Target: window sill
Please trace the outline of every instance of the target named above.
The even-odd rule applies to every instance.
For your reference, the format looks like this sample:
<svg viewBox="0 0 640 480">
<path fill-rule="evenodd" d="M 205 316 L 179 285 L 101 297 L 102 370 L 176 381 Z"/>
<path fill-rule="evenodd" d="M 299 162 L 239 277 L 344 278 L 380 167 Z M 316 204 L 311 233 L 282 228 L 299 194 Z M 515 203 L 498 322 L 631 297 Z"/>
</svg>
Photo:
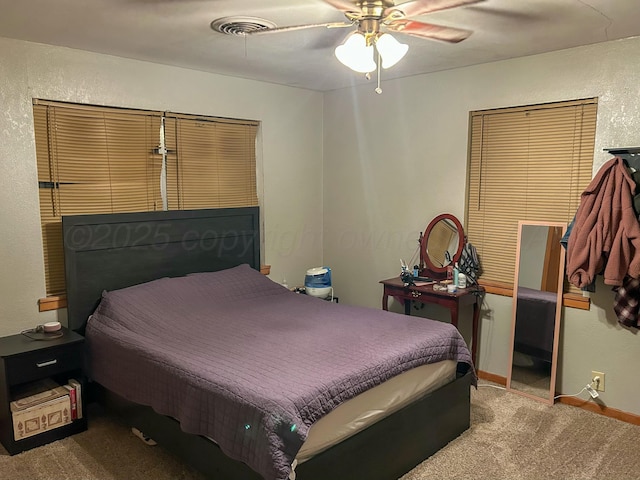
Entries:
<svg viewBox="0 0 640 480">
<path fill-rule="evenodd" d="M 484 287 L 486 292 L 488 293 L 505 296 L 513 297 L 513 285 L 499 282 L 479 280 L 480 285 Z M 578 294 L 568 293 L 563 293 L 563 306 L 573 308 L 584 310 L 590 310 L 590 298 L 582 296 Z"/>
<path fill-rule="evenodd" d="M 39 299 L 38 303 L 40 312 L 55 310 L 67 307 L 67 302 L 66 295 L 60 295 L 58 296 L 50 296 L 43 298 Z"/>
</svg>

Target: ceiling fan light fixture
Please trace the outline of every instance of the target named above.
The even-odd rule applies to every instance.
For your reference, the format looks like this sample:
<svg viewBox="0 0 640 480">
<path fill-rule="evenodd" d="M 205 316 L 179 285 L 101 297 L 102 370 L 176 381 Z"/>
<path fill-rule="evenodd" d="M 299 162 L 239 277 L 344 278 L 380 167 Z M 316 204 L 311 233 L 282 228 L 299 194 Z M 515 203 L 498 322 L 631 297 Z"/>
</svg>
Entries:
<svg viewBox="0 0 640 480">
<path fill-rule="evenodd" d="M 368 45 L 364 35 L 357 31 L 349 36 L 343 44 L 335 48 L 335 55 L 339 61 L 349 68 L 360 73 L 368 73 L 373 71 L 377 68 L 374 59 L 374 46 Z"/>
<path fill-rule="evenodd" d="M 398 42 L 391 34 L 383 33 L 377 38 L 375 46 L 382 59 L 382 67 L 386 69 L 390 68 L 396 64 L 405 56 L 408 51 L 408 45 Z"/>
</svg>

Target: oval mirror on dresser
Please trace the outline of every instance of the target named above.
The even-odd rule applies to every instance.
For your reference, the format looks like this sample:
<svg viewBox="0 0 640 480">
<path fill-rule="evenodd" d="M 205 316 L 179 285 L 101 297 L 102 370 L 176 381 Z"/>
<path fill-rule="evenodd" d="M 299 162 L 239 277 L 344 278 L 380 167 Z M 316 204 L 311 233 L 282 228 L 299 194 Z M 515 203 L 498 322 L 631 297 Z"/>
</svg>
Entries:
<svg viewBox="0 0 640 480">
<path fill-rule="evenodd" d="M 434 218 L 427 227 L 421 239 L 420 252 L 420 256 L 421 262 L 425 269 L 424 275 L 429 277 L 440 278 L 446 278 L 447 266 L 459 261 L 465 242 L 464 230 L 460 221 L 452 214 L 444 213 Z"/>
</svg>

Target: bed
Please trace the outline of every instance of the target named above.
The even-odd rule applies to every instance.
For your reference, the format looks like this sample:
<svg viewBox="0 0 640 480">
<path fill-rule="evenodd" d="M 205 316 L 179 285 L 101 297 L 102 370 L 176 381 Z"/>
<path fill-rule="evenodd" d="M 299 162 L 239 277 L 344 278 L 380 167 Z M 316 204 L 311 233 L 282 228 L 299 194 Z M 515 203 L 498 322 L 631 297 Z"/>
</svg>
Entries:
<svg viewBox="0 0 640 480">
<path fill-rule="evenodd" d="M 259 209 L 244 208 L 63 217 L 63 227 L 68 295 L 68 325 L 87 336 L 89 376 L 105 404 L 120 411 L 131 424 L 211 478 L 284 480 L 343 479 L 397 479 L 469 427 L 469 387 L 475 380 L 470 354 L 456 329 L 447 324 L 370 309 L 340 305 L 291 292 L 260 274 Z M 399 395 L 401 381 L 411 376 L 409 393 Z M 361 412 L 358 402 L 369 395 L 374 401 Z M 244 348 L 231 347 L 233 338 Z M 435 372 L 435 380 L 423 381 Z"/>
</svg>

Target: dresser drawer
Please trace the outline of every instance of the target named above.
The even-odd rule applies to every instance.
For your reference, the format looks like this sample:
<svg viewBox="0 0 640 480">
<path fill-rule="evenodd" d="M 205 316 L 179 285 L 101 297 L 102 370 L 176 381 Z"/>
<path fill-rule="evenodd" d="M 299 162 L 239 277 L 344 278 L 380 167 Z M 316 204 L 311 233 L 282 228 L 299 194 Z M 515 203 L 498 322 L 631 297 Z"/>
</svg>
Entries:
<svg viewBox="0 0 640 480">
<path fill-rule="evenodd" d="M 39 379 L 58 374 L 63 372 L 81 369 L 83 357 L 82 352 L 82 343 L 71 345 L 66 345 L 62 347 L 39 350 L 18 355 L 5 359 L 5 369 L 9 386 Z"/>
</svg>

